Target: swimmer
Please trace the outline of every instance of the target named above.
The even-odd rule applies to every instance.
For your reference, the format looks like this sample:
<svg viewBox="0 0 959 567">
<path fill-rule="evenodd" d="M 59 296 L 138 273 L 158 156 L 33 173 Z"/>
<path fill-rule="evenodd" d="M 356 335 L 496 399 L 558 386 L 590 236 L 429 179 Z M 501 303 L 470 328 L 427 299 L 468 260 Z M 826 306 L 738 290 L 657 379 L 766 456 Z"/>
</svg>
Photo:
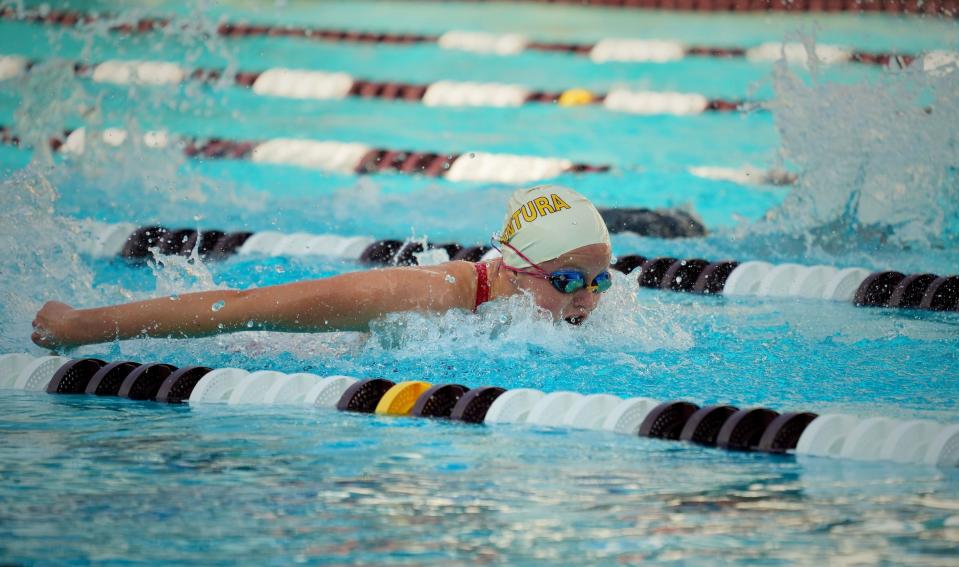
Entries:
<svg viewBox="0 0 959 567">
<path fill-rule="evenodd" d="M 482 303 L 527 292 L 539 307 L 552 315 L 554 321 L 578 325 L 585 321 L 611 283 L 610 273 L 611 249 L 607 227 L 595 207 L 583 196 L 565 187 L 548 185 L 518 190 L 512 194 L 502 232 L 492 238 L 503 257 L 484 262 L 451 261 L 437 266 L 384 268 L 274 286 L 244 290 L 215 290 L 90 309 L 77 309 L 60 302 L 47 302 L 35 316 L 32 339 L 39 346 L 53 349 L 142 337 L 183 338 L 253 330 L 288 332 L 367 331 L 370 322 L 389 313 L 411 311 L 441 313 L 453 309 L 476 310 Z"/>
</svg>

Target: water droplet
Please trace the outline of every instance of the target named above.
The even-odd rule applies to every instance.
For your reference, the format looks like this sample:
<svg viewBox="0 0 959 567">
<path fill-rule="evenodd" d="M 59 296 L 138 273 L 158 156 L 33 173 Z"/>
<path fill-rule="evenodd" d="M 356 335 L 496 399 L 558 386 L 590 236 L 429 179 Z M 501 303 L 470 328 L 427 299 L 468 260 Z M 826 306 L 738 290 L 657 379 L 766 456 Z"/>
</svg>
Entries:
<svg viewBox="0 0 959 567">
<path fill-rule="evenodd" d="M 450 274 L 445 275 L 445 281 L 451 284 L 453 284 L 456 282 L 456 278 Z"/>
<path fill-rule="evenodd" d="M 225 305 L 225 301 L 222 300 L 215 303 L 211 306 L 211 308 L 213 312 L 217 312 L 222 309 Z"/>
<path fill-rule="evenodd" d="M 279 274 L 285 273 L 285 269 L 283 266 L 279 266 L 279 265 L 274 268 L 275 272 Z"/>
<path fill-rule="evenodd" d="M 217 325 L 217 327 L 219 330 L 223 330 L 225 328 L 223 324 L 221 323 Z"/>
<path fill-rule="evenodd" d="M 254 326 L 254 322 L 253 320 L 249 320 L 248 322 L 247 320 L 246 327 L 249 328 L 253 328 Z"/>
</svg>

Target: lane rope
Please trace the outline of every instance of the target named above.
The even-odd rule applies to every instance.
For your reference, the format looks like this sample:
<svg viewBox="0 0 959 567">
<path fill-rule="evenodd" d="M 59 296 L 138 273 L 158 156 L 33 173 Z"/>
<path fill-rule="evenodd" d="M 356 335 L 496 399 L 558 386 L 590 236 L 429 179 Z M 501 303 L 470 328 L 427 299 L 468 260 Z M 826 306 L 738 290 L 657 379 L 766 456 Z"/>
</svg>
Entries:
<svg viewBox="0 0 959 567">
<path fill-rule="evenodd" d="M 728 296 L 743 296 L 818 299 L 848 302 L 856 306 L 917 309 L 940 311 L 959 311 L 959 275 L 940 275 L 929 273 L 908 275 L 895 271 L 872 272 L 858 267 L 841 268 L 821 265 L 807 266 L 790 263 L 776 265 L 760 261 L 737 262 L 733 260 L 711 261 L 700 259 L 678 259 L 670 257 L 647 258 L 642 256 L 629 255 L 618 258 L 613 267 L 627 274 L 634 273 L 640 286 L 655 289 L 702 294 L 722 294 Z"/>
<path fill-rule="evenodd" d="M 376 81 L 352 77 L 348 73 L 284 68 L 273 68 L 262 71 L 238 71 L 230 77 L 236 86 L 246 88 L 258 95 L 296 99 L 341 100 L 348 98 L 376 99 L 417 103 L 430 107 L 516 107 L 537 103 L 569 107 L 595 105 L 616 112 L 644 115 L 692 115 L 710 112 L 731 112 L 743 110 L 762 110 L 761 103 L 709 98 L 695 93 L 641 91 L 615 89 L 607 93 L 596 93 L 580 88 L 570 88 L 554 92 L 540 91 L 514 84 L 449 81 L 445 80 L 427 84 L 416 84 L 392 81 Z M 189 80 L 213 85 L 224 77 L 223 70 L 197 68 L 187 69 L 175 63 L 143 60 L 110 60 L 97 64 L 73 63 L 72 68 L 75 75 L 98 83 L 118 85 L 177 85 Z M 16 55 L 0 55 L 0 81 L 23 76 L 42 61 L 29 59 Z"/>
<path fill-rule="evenodd" d="M 228 38 L 281 37 L 324 42 L 398 46 L 432 44 L 442 49 L 465 51 L 485 55 L 511 56 L 528 51 L 586 57 L 595 63 L 667 63 L 690 57 L 727 59 L 738 58 L 756 62 L 776 61 L 783 55 L 792 62 L 806 63 L 806 48 L 800 44 L 771 42 L 749 47 L 689 45 L 673 40 L 645 38 L 607 38 L 589 43 L 568 42 L 532 39 L 522 34 L 505 34 L 460 30 L 450 30 L 438 35 L 407 33 L 376 32 L 267 24 L 253 24 L 241 22 L 221 22 L 216 29 L 217 35 Z M 831 45 L 819 45 L 816 49 L 816 56 L 825 63 L 851 63 L 886 66 L 894 64 L 900 67 L 908 66 L 920 56 L 912 54 L 866 51 Z M 116 16 L 60 10 L 30 10 L 19 12 L 13 7 L 0 8 L 0 19 L 25 21 L 37 24 L 76 27 L 104 21 L 118 20 Z M 170 18 L 142 18 L 132 23 L 119 22 L 108 27 L 110 31 L 123 34 L 145 34 L 172 27 L 187 33 L 193 28 L 189 23 L 174 23 Z M 923 2 L 923 8 L 937 6 L 935 2 Z M 718 0 L 699 0 L 703 6 Z M 805 0 L 798 0 L 789 6 L 801 6 Z"/>
<path fill-rule="evenodd" d="M 288 166 L 346 175 L 393 173 L 439 177 L 455 182 L 484 182 L 510 184 L 520 184 L 554 178 L 564 174 L 607 173 L 613 170 L 612 166 L 575 163 L 565 158 L 545 157 L 482 152 L 440 153 L 377 148 L 360 143 L 286 138 L 257 141 L 231 140 L 217 137 L 205 138 L 178 137 L 166 131 L 148 131 L 134 140 L 127 131 L 116 128 L 88 132 L 82 127 L 48 139 L 50 150 L 63 154 L 81 157 L 89 144 L 97 144 L 107 148 L 133 144 L 152 149 L 178 148 L 189 158 L 240 160 L 264 164 Z M 688 174 L 705 179 L 751 185 L 787 185 L 795 183 L 797 175 L 780 169 L 762 170 L 747 166 L 743 168 L 692 167 L 687 169 Z M 16 147 L 25 147 L 19 137 L 4 125 L 0 125 L 0 143 Z"/>
<path fill-rule="evenodd" d="M 826 457 L 866 461 L 890 461 L 946 467 L 959 467 L 959 424 L 941 424 L 929 421 L 803 412 L 782 413 L 763 407 L 741 409 L 729 405 L 701 407 L 690 401 L 659 401 L 648 398 L 622 398 L 606 394 L 584 394 L 566 391 L 548 393 L 526 388 L 507 390 L 497 387 L 469 388 L 460 384 L 432 384 L 418 380 L 395 383 L 381 378 L 361 379 L 344 376 L 321 377 L 310 373 L 288 374 L 271 371 L 251 372 L 236 368 L 176 367 L 158 363 L 140 365 L 126 361 L 108 364 L 100 359 L 72 359 L 56 356 L 35 357 L 22 353 L 0 355 L 0 388 L 67 394 L 91 393 L 89 383 L 107 372 L 123 387 L 96 394 L 172 403 L 241 405 L 264 404 L 301 405 L 380 415 L 424 417 L 478 424 L 524 424 L 536 427 L 599 430 L 663 440 L 676 440 L 725 450 Z"/>
</svg>

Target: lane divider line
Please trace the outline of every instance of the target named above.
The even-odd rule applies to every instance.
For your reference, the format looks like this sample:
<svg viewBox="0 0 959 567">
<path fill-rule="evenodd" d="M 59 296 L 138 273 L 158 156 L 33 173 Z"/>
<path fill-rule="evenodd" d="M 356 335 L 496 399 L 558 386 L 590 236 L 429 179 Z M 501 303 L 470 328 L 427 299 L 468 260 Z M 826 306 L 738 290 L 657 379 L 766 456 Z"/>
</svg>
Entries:
<svg viewBox="0 0 959 567">
<path fill-rule="evenodd" d="M 564 174 L 593 174 L 613 172 L 613 166 L 578 163 L 562 158 L 476 152 L 454 153 L 440 153 L 377 148 L 358 143 L 284 138 L 258 141 L 247 141 L 212 138 L 175 137 L 165 131 L 148 131 L 137 141 L 147 148 L 173 147 L 182 150 L 187 157 L 201 160 L 210 159 L 243 160 L 266 164 L 289 166 L 348 175 L 360 175 L 390 173 L 439 177 L 456 182 L 477 182 L 520 184 L 554 178 Z M 79 128 L 48 139 L 49 146 L 53 151 L 74 156 L 85 154 L 87 144 L 100 144 L 107 147 L 117 147 L 134 142 L 125 130 L 111 128 L 88 135 L 85 128 Z M 779 170 L 760 172 L 748 166 L 744 171 L 756 171 L 756 175 L 742 175 L 741 180 L 752 185 L 779 185 L 795 183 L 797 175 Z M 0 143 L 23 148 L 21 139 L 6 126 L 0 124 Z M 719 176 L 703 171 L 717 168 L 689 168 L 688 173 L 701 178 L 730 181 L 729 169 Z"/>
<path fill-rule="evenodd" d="M 623 399 L 605 394 L 584 395 L 576 392 L 544 392 L 526 388 L 507 390 L 496 387 L 469 388 L 460 384 L 433 384 L 415 380 L 396 383 L 380 378 L 363 379 L 341 376 L 322 377 L 306 373 L 290 375 L 272 371 L 251 372 L 233 368 L 186 367 L 181 369 L 161 363 L 139 365 L 125 361 L 109 364 L 96 358 L 72 359 L 54 356 L 38 357 L 17 353 L 0 356 L 0 387 L 24 390 L 43 390 L 53 394 L 81 394 L 89 391 L 88 383 L 109 368 L 125 386 L 110 394 L 137 400 L 152 400 L 201 406 L 208 403 L 239 404 L 289 403 L 386 416 L 406 416 L 488 424 L 521 424 L 547 428 L 602 430 L 653 439 L 678 441 L 732 451 L 827 457 L 866 461 L 891 461 L 953 468 L 959 466 L 959 424 L 946 425 L 923 420 L 902 421 L 885 417 L 859 417 L 841 414 L 818 415 L 810 412 L 781 413 L 765 407 L 741 409 L 734 406 L 701 406 L 685 400 L 660 402 L 646 398 Z M 296 376 L 304 383 L 298 394 L 277 400 L 271 393 L 289 383 Z"/>
<path fill-rule="evenodd" d="M 442 49 L 464 51 L 484 55 L 514 56 L 527 51 L 585 57 L 596 63 L 667 63 L 689 58 L 746 59 L 752 61 L 778 60 L 782 53 L 791 61 L 806 62 L 805 49 L 799 44 L 770 42 L 751 47 L 690 45 L 674 40 L 646 38 L 606 38 L 589 43 L 533 39 L 521 34 L 504 34 L 459 30 L 450 30 L 438 35 L 432 34 L 377 32 L 237 22 L 221 22 L 216 29 L 217 35 L 227 38 L 280 37 L 332 43 L 345 43 L 398 46 L 432 44 Z M 849 63 L 885 66 L 890 65 L 907 66 L 921 57 L 906 53 L 868 51 L 830 45 L 819 45 L 816 50 L 817 57 L 825 63 Z M 0 8 L 0 19 L 24 21 L 42 25 L 77 27 L 103 21 L 116 20 L 116 16 L 61 10 L 40 11 L 36 10 L 18 11 L 12 7 Z M 157 17 L 113 24 L 108 30 L 122 34 L 144 34 L 171 28 L 187 33 L 196 29 L 189 23 L 174 23 L 171 19 Z M 953 2 L 952 13 L 956 13 L 954 0 L 936 0 L 922 3 L 923 10 Z M 706 0 L 700 2 L 703 6 L 735 0 Z M 802 6 L 806 0 L 797 0 L 788 6 Z M 892 0 L 886 0 L 890 6 L 900 5 Z M 722 11 L 731 10 L 742 2 L 726 9 L 716 8 Z"/>
<path fill-rule="evenodd" d="M 518 107 L 528 104 L 555 104 L 561 107 L 597 105 L 611 111 L 643 115 L 693 115 L 708 112 L 732 112 L 742 110 L 762 110 L 761 103 L 709 98 L 701 94 L 670 92 L 638 91 L 615 89 L 607 93 L 595 93 L 579 87 L 553 92 L 540 91 L 514 84 L 450 81 L 440 81 L 429 84 L 418 84 L 360 79 L 341 72 L 273 68 L 262 71 L 239 71 L 232 75 L 233 84 L 250 90 L 257 95 L 297 99 L 338 100 L 357 98 L 417 102 L 429 107 Z M 210 84 L 221 81 L 224 71 L 204 68 L 187 69 L 170 62 L 136 60 L 110 60 L 97 64 L 74 63 L 72 68 L 76 76 L 90 79 L 98 83 L 120 85 L 138 84 L 151 85 L 176 85 L 189 80 Z M 0 81 L 25 75 L 41 61 L 27 60 L 17 55 L 0 55 Z"/>
</svg>

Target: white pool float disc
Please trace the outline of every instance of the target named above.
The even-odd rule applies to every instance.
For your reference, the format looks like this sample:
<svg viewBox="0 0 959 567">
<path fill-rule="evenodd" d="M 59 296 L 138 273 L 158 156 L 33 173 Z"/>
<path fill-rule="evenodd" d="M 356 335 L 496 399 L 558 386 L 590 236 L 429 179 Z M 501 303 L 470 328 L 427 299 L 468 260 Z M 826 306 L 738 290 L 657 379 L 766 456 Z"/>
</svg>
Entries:
<svg viewBox="0 0 959 567">
<path fill-rule="evenodd" d="M 263 403 L 263 399 L 266 393 L 275 382 L 287 375 L 283 373 L 272 371 L 259 371 L 251 373 L 247 376 L 237 385 L 228 399 L 227 403 L 232 405 L 239 404 L 250 404 Z"/>
<path fill-rule="evenodd" d="M 370 237 L 358 236 L 343 239 L 340 245 L 335 251 L 336 256 L 348 259 L 358 259 L 366 249 L 368 247 L 376 241 Z"/>
<path fill-rule="evenodd" d="M 510 390 L 499 396 L 490 407 L 485 416 L 484 423 L 490 424 L 497 423 L 520 423 L 524 421 L 535 404 L 546 395 L 542 392 L 534 389 L 521 388 L 521 389 Z"/>
<path fill-rule="evenodd" d="M 313 242 L 315 235 L 302 232 L 297 232 L 285 236 L 278 241 L 269 254 L 272 256 L 289 257 L 296 257 L 313 255 L 319 253 L 313 249 Z"/>
<path fill-rule="evenodd" d="M 321 377 L 310 373 L 295 373 L 297 374 L 288 375 L 283 379 L 277 380 L 264 395 L 263 399 L 263 403 L 268 404 L 300 404 L 304 403 L 305 396 L 321 379 Z"/>
<path fill-rule="evenodd" d="M 356 378 L 336 375 L 324 378 L 313 386 L 303 399 L 304 403 L 317 407 L 335 408 L 338 402 L 345 392 L 350 386 L 358 381 Z"/>
<path fill-rule="evenodd" d="M 888 438 L 890 432 L 898 425 L 897 421 L 883 417 L 872 417 L 860 421 L 847 435 L 839 456 L 843 458 L 858 460 L 879 460 L 883 444 Z"/>
<path fill-rule="evenodd" d="M 97 258 L 111 258 L 119 255 L 123 249 L 125 244 L 129 238 L 137 228 L 137 226 L 129 223 L 121 223 L 103 227 L 95 234 L 90 251 L 91 256 Z"/>
<path fill-rule="evenodd" d="M 654 399 L 642 397 L 635 397 L 621 401 L 606 417 L 601 428 L 610 431 L 632 435 L 638 435 L 639 428 L 646 417 L 661 402 Z"/>
<path fill-rule="evenodd" d="M 953 468 L 959 466 L 959 424 L 955 424 L 944 428 L 934 437 L 930 444 L 925 457 L 925 463 L 942 467 L 949 467 Z"/>
<path fill-rule="evenodd" d="M 772 265 L 766 262 L 758 261 L 749 261 L 741 264 L 732 271 L 727 279 L 722 292 L 725 295 L 755 295 L 761 280 L 767 273 L 773 269 Z"/>
<path fill-rule="evenodd" d="M 564 391 L 548 393 L 536 403 L 531 409 L 526 419 L 527 423 L 545 426 L 559 426 L 564 424 L 566 415 L 574 403 L 584 398 L 582 394 Z"/>
<path fill-rule="evenodd" d="M 273 231 L 255 232 L 251 237 L 246 240 L 242 246 L 238 249 L 237 254 L 242 256 L 251 255 L 258 255 L 269 256 L 281 241 L 289 235 Z"/>
<path fill-rule="evenodd" d="M 13 385 L 14 389 L 22 390 L 37 391 L 45 390 L 50 381 L 59 368 L 71 360 L 70 358 L 58 356 L 44 356 L 34 360 L 23 367 L 19 375 Z"/>
<path fill-rule="evenodd" d="M 847 268 L 837 272 L 825 287 L 821 298 L 831 300 L 848 302 L 852 300 L 859 286 L 871 273 L 863 268 Z"/>
<path fill-rule="evenodd" d="M 906 463 L 923 463 L 930 444 L 934 437 L 944 428 L 933 422 L 925 420 L 913 420 L 900 423 L 894 427 L 882 445 L 880 459 Z"/>
<path fill-rule="evenodd" d="M 13 353 L 0 356 L 0 389 L 12 389 L 23 369 L 35 360 L 33 356 L 23 353 Z"/>
<path fill-rule="evenodd" d="M 757 295 L 761 296 L 776 297 L 786 297 L 790 295 L 791 288 L 795 281 L 804 274 L 810 268 L 796 264 L 782 264 L 774 267 L 761 278 L 757 290 Z"/>
<path fill-rule="evenodd" d="M 830 281 L 838 274 L 839 270 L 831 266 L 819 266 L 808 267 L 803 273 L 799 274 L 789 291 L 789 295 L 797 297 L 818 299 L 822 298 L 824 290 Z"/>
<path fill-rule="evenodd" d="M 579 429 L 602 429 L 602 424 L 606 418 L 623 400 L 619 397 L 607 394 L 595 394 L 586 396 L 576 401 L 567 412 L 563 425 Z"/>
<path fill-rule="evenodd" d="M 811 422 L 803 432 L 797 444 L 796 455 L 828 456 L 836 457 L 840 454 L 846 437 L 859 422 L 857 418 L 844 414 L 827 414 L 819 416 Z"/>
<path fill-rule="evenodd" d="M 211 371 L 201 378 L 192 391 L 189 399 L 189 403 L 225 403 L 239 384 L 249 375 L 249 371 L 233 368 L 225 368 Z"/>
</svg>

